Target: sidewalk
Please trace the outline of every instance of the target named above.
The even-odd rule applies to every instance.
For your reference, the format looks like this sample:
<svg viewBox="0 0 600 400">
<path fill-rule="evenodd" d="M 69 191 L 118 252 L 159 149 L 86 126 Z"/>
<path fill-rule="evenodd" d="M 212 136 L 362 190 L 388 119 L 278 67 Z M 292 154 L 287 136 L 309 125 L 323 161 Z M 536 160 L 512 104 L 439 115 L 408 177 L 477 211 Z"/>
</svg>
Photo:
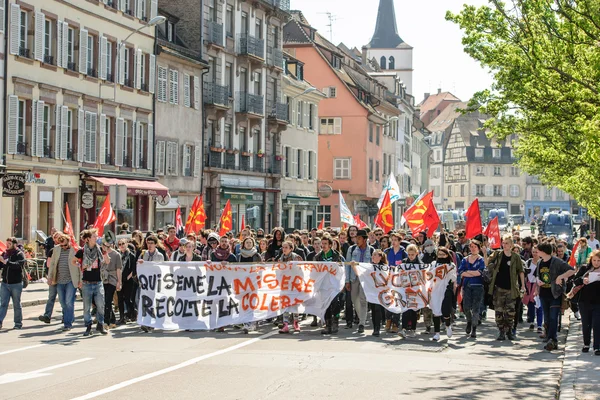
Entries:
<svg viewBox="0 0 600 400">
<path fill-rule="evenodd" d="M 22 307 L 26 307 L 39 305 L 47 303 L 49 287 L 47 283 L 43 282 L 31 282 L 26 289 L 23 290 L 21 297 L 21 301 Z M 13 308 L 12 300 L 9 304 L 8 308 L 11 309 Z"/>
<path fill-rule="evenodd" d="M 591 400 L 600 399 L 600 356 L 595 356 L 592 348 L 588 354 L 580 352 L 583 346 L 583 339 L 581 329 L 581 322 L 576 320 L 572 313 L 570 313 L 570 326 L 567 338 L 563 367 L 563 371 L 560 389 L 560 400 Z"/>
</svg>

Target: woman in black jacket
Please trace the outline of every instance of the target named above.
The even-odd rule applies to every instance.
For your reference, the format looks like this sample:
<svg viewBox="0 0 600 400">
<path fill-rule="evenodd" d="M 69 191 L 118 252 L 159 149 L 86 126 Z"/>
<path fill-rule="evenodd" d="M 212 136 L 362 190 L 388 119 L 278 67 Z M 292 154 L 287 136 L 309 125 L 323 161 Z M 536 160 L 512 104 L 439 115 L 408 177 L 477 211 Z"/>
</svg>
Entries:
<svg viewBox="0 0 600 400">
<path fill-rule="evenodd" d="M 575 287 L 583 285 L 581 289 L 576 295 L 573 301 L 577 301 L 580 309 L 584 344 L 581 352 L 589 352 L 591 339 L 591 333 L 593 329 L 593 347 L 595 355 L 600 356 L 600 250 L 594 250 L 591 254 L 590 259 L 588 264 L 581 267 L 575 276 L 574 283 Z"/>
<path fill-rule="evenodd" d="M 195 243 L 191 241 L 188 241 L 185 246 L 185 254 L 184 254 L 177 260 L 180 262 L 198 262 L 202 261 L 202 258 L 195 252 L 196 248 Z"/>
<path fill-rule="evenodd" d="M 126 322 L 126 318 L 130 321 L 135 321 L 136 312 L 135 307 L 135 296 L 137 292 L 137 259 L 135 253 L 130 249 L 128 241 L 125 239 L 120 239 L 118 242 L 118 251 L 121 257 L 123 269 L 122 270 L 122 290 L 117 292 L 120 317 L 119 321 L 117 321 L 117 325 L 121 325 Z M 125 307 L 127 311 L 127 313 L 125 317 Z"/>
<path fill-rule="evenodd" d="M 285 240 L 285 232 L 283 228 L 279 227 L 274 229 L 272 234 L 273 238 L 267 249 L 265 259 L 264 261 L 272 261 L 280 256 L 281 250 L 282 245 Z"/>
<path fill-rule="evenodd" d="M 262 258 L 259 252 L 258 252 L 256 244 L 253 238 L 247 237 L 241 244 L 240 253 L 238 257 L 238 262 L 245 263 L 262 262 Z"/>
<path fill-rule="evenodd" d="M 21 295 L 23 289 L 22 268 L 26 261 L 23 253 L 18 247 L 18 242 L 16 238 L 12 237 L 7 239 L 7 250 L 0 258 L 0 267 L 2 278 L 2 283 L 0 283 L 0 330 L 2 327 L 2 323 L 6 315 L 10 300 L 12 299 L 14 311 L 14 329 L 22 329 L 22 318 Z"/>
</svg>

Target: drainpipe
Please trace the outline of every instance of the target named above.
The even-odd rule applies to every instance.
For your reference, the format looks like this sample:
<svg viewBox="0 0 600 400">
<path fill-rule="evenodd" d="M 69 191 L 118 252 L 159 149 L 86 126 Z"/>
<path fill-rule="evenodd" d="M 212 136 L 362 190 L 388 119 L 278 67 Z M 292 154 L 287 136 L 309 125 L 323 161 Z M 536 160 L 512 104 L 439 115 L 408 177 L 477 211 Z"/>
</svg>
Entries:
<svg viewBox="0 0 600 400">
<path fill-rule="evenodd" d="M 201 127 L 202 131 L 201 135 L 202 139 L 202 147 L 204 148 L 205 144 L 205 140 L 206 116 L 206 109 L 204 99 L 205 94 L 204 87 L 204 83 L 205 75 L 210 72 L 210 66 L 202 72 L 201 76 L 201 80 L 202 100 L 201 98 L 202 104 L 201 108 L 202 110 L 202 116 Z M 204 177 L 205 161 L 203 156 L 203 161 L 201 167 L 200 195 L 203 195 L 204 183 Z"/>
<path fill-rule="evenodd" d="M 5 105 L 3 112 L 3 123 L 4 132 L 3 145 L 2 152 L 0 160 L 0 164 L 6 166 L 6 158 L 8 142 L 8 137 L 7 130 L 8 125 L 7 116 L 8 112 L 7 111 L 8 103 L 7 98 L 8 78 L 7 76 L 9 56 L 10 55 L 8 38 L 10 33 L 9 31 L 10 29 L 8 25 L 8 17 L 10 10 L 7 6 L 7 2 L 4 0 L 0 0 L 4 5 L 5 14 L 4 19 L 4 24 L 5 30 L 4 37 L 4 52 L 5 56 L 4 65 L 4 81 L 2 98 L 4 99 Z"/>
</svg>

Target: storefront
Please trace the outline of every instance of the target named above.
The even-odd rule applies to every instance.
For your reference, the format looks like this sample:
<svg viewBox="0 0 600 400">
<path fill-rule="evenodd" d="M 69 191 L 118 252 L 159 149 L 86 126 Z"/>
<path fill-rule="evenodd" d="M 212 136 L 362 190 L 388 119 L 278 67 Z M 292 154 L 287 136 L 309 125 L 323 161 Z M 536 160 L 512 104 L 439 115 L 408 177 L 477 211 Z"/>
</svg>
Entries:
<svg viewBox="0 0 600 400">
<path fill-rule="evenodd" d="M 530 221 L 534 216 L 541 217 L 544 213 L 554 211 L 571 211 L 571 204 L 569 200 L 563 201 L 525 201 L 525 220 Z"/>
<path fill-rule="evenodd" d="M 317 210 L 320 204 L 320 197 L 310 197 L 287 195 L 285 199 L 282 199 L 282 224 L 286 231 L 292 231 L 295 229 L 304 229 L 309 230 L 315 227 L 320 223 L 317 220 Z"/>
<path fill-rule="evenodd" d="M 275 195 L 274 191 L 256 189 L 230 188 L 224 187 L 221 190 L 221 201 L 219 215 L 220 216 L 228 200 L 231 202 L 234 231 L 239 231 L 241 227 L 241 216 L 244 215 L 245 225 L 255 229 L 262 228 L 270 231 L 273 227 L 274 219 L 273 219 Z"/>
<path fill-rule="evenodd" d="M 506 209 L 509 214 L 509 203 L 507 202 L 503 202 L 499 201 L 501 202 L 479 202 L 480 210 L 480 212 L 484 221 L 487 221 L 489 212 L 492 210 L 497 209 Z"/>
</svg>

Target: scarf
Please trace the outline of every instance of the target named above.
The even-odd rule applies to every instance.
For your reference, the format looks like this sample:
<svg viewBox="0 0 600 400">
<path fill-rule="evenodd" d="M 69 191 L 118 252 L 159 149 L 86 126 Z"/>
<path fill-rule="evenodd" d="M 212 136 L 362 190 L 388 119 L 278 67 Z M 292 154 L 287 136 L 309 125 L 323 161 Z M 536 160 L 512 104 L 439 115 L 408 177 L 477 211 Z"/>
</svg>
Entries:
<svg viewBox="0 0 600 400">
<path fill-rule="evenodd" d="M 281 261 L 286 262 L 295 261 L 297 256 L 295 253 L 291 252 L 286 257 L 286 255 L 282 253 L 281 257 Z"/>
<path fill-rule="evenodd" d="M 242 248 L 240 252 L 242 257 L 245 258 L 252 258 L 257 254 L 257 250 L 256 247 L 253 247 L 249 250 Z"/>
<path fill-rule="evenodd" d="M 231 253 L 229 248 L 226 248 L 224 249 L 220 246 L 216 248 L 213 253 L 218 260 L 222 261 L 226 261 Z"/>
<path fill-rule="evenodd" d="M 98 261 L 99 257 L 99 251 L 98 246 L 93 246 L 95 247 L 91 248 L 87 245 L 84 245 L 84 249 L 83 260 L 82 265 L 83 269 L 88 269 L 92 267 L 94 263 Z"/>
</svg>

